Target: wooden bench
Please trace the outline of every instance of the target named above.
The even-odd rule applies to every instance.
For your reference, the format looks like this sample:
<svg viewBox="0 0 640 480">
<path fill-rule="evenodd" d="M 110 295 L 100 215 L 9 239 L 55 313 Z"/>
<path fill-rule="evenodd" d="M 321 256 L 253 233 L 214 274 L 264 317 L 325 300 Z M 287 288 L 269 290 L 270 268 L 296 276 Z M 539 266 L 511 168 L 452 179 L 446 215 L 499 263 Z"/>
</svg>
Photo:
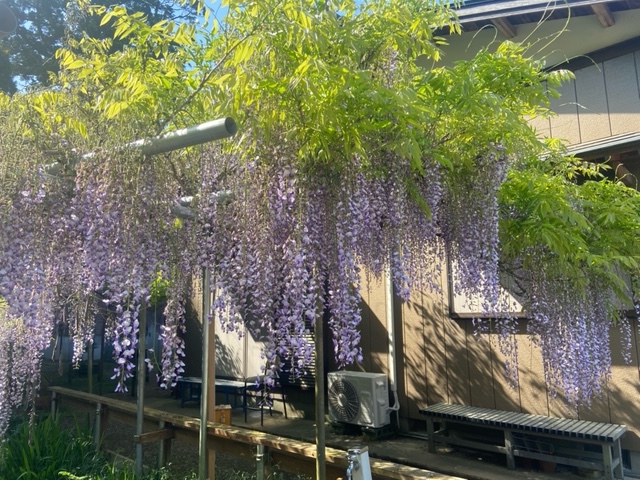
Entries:
<svg viewBox="0 0 640 480">
<path fill-rule="evenodd" d="M 428 449 L 430 453 L 435 453 L 435 441 L 443 443 L 506 454 L 508 468 L 515 469 L 515 456 L 565 464 L 588 469 L 603 471 L 605 479 L 610 480 L 617 478 L 624 479 L 620 439 L 628 428 L 622 425 L 535 415 L 476 407 L 440 403 L 419 409 L 420 413 L 427 417 Z M 451 434 L 453 425 L 465 425 L 496 434 L 501 441 L 496 443 L 490 443 L 490 437 L 470 439 Z M 434 423 L 439 423 L 439 430 L 435 430 Z"/>
</svg>

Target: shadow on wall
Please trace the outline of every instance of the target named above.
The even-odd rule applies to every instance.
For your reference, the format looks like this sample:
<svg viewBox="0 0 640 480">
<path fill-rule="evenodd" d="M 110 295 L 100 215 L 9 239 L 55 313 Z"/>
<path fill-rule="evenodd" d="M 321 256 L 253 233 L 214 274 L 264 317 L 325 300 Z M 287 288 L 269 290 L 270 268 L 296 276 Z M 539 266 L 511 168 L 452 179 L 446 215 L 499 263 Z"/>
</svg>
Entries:
<svg viewBox="0 0 640 480">
<path fill-rule="evenodd" d="M 455 403 L 515 411 L 521 411 L 521 402 L 518 389 L 513 389 L 505 373 L 505 358 L 498 349 L 496 336 L 492 333 L 476 335 L 472 320 L 450 318 L 446 302 L 434 294 L 417 293 L 402 308 L 402 326 L 396 330 L 402 333 L 402 340 L 397 343 L 403 346 L 403 362 L 399 362 L 406 385 L 408 410 L 411 417 L 420 418 L 417 409 L 423 406 L 440 402 Z"/>
<path fill-rule="evenodd" d="M 199 313 L 194 301 L 192 298 L 192 302 L 187 302 L 187 309 L 185 315 L 185 323 L 186 331 L 183 337 L 186 345 L 184 362 L 185 376 L 202 377 L 202 325 Z"/>
<path fill-rule="evenodd" d="M 500 351 L 497 335 L 492 332 L 476 335 L 472 320 L 450 319 L 445 303 L 435 301 L 432 297 L 416 295 L 409 304 L 402 308 L 402 338 L 398 337 L 398 345 L 403 345 L 403 361 L 399 362 L 400 374 L 406 383 L 401 392 L 406 392 L 406 406 L 410 418 L 421 419 L 417 409 L 424 405 L 440 402 L 454 403 L 558 417 L 624 424 L 630 428 L 623 442 L 623 447 L 640 451 L 640 404 L 637 400 L 640 393 L 637 338 L 633 337 L 631 364 L 626 364 L 621 358 L 619 332 L 612 330 L 612 373 L 606 391 L 600 396 L 593 398 L 590 405 L 577 408 L 567 402 L 561 392 L 553 393 L 545 382 L 542 357 L 540 351 L 526 332 L 526 320 L 520 320 L 513 338 L 518 350 L 517 376 L 514 389 L 505 372 L 507 357 Z M 638 329 L 634 320 L 631 326 L 633 333 Z"/>
<path fill-rule="evenodd" d="M 202 339 L 203 331 L 199 313 L 197 307 L 191 303 L 188 306 L 186 314 L 186 331 L 184 335 L 186 346 L 184 362 L 185 364 L 185 376 L 189 376 L 202 377 Z M 221 372 L 220 374 L 227 377 L 244 378 L 243 372 L 244 372 L 241 355 L 235 350 L 226 345 L 217 332 L 215 336 L 216 368 L 216 373 Z"/>
<path fill-rule="evenodd" d="M 244 378 L 243 360 L 238 351 L 230 348 L 224 343 L 219 335 L 215 335 L 215 361 L 216 375 L 220 375 L 226 377 L 231 377 L 237 379 Z"/>
<path fill-rule="evenodd" d="M 541 352 L 526 332 L 527 320 L 519 320 L 512 338 L 517 349 L 516 375 L 512 381 L 505 372 L 510 358 L 501 351 L 498 335 L 491 324 L 489 332 L 477 335 L 472 319 L 454 319 L 450 317 L 446 300 L 435 294 L 415 292 L 408 303 L 395 302 L 395 320 L 397 363 L 397 384 L 402 417 L 410 420 L 423 421 L 418 408 L 440 402 L 469 405 L 493 409 L 628 425 L 629 431 L 623 440 L 623 447 L 640 452 L 640 404 L 637 400 L 640 393 L 640 350 L 637 320 L 631 322 L 632 341 L 631 363 L 627 364 L 622 358 L 620 332 L 614 328 L 611 334 L 612 372 L 606 391 L 592 400 L 590 405 L 577 407 L 568 403 L 561 392 L 555 392 L 546 384 Z M 381 308 L 382 289 L 374 287 L 363 296 L 361 329 L 364 360 L 361 365 L 348 368 L 376 372 L 387 372 L 387 337 L 384 305 Z M 329 356 L 330 368 L 335 370 L 335 365 Z"/>
<path fill-rule="evenodd" d="M 619 388 L 610 388 L 608 399 L 608 403 L 612 417 L 612 422 L 627 425 L 630 429 L 623 438 L 623 448 L 627 448 L 635 451 L 640 451 L 640 437 L 638 434 L 638 422 L 640 418 L 640 402 L 637 401 L 640 396 L 640 387 L 637 381 L 633 381 L 631 375 L 626 382 L 620 382 Z"/>
</svg>

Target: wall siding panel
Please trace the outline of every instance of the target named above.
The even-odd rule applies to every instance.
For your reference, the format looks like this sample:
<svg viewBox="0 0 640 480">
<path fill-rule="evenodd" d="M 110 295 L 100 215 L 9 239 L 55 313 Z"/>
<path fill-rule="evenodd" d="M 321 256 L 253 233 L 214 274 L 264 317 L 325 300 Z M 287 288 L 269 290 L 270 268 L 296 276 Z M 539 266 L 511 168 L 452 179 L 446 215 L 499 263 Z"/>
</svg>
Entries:
<svg viewBox="0 0 640 480">
<path fill-rule="evenodd" d="M 371 285 L 361 276 L 361 292 L 363 307 L 362 305 L 361 312 L 362 320 L 360 325 L 361 339 L 360 344 L 364 352 L 368 353 L 363 355 L 363 361 L 359 366 L 363 371 L 372 372 L 372 360 L 371 337 L 372 321 L 371 308 Z M 333 338 L 328 339 L 331 343 L 331 350 L 333 353 Z"/>
<path fill-rule="evenodd" d="M 637 85 L 640 92 L 640 51 L 636 51 L 633 55 L 633 59 L 636 71 L 636 75 Z"/>
<path fill-rule="evenodd" d="M 545 384 L 542 360 L 540 349 L 536 347 L 526 333 L 526 329 L 524 322 L 520 322 L 516 339 L 518 351 L 518 368 L 521 406 L 522 412 L 526 413 L 542 415 L 549 415 L 547 389 Z"/>
<path fill-rule="evenodd" d="M 449 318 L 444 321 L 445 327 L 446 343 L 445 347 L 447 367 L 447 393 L 449 403 L 469 405 L 471 402 L 469 382 L 470 378 L 468 364 L 468 353 L 466 345 L 465 323 L 469 320 L 456 320 Z"/>
<path fill-rule="evenodd" d="M 484 335 L 474 335 L 474 326 L 472 321 L 465 321 L 468 356 L 470 388 L 470 395 L 471 405 L 479 407 L 490 408 L 496 408 L 494 390 L 493 377 L 490 373 L 491 359 L 491 348 L 488 337 Z"/>
<path fill-rule="evenodd" d="M 634 54 L 628 54 L 623 56 L 606 61 L 603 65 L 606 87 L 612 136 L 619 134 L 640 130 L 640 95 L 638 89 L 637 71 L 634 59 Z"/>
<path fill-rule="evenodd" d="M 403 357 L 402 365 L 404 382 L 408 398 L 405 411 L 414 418 L 419 418 L 418 409 L 426 405 L 446 400 L 446 389 L 438 382 L 437 378 L 444 378 L 444 353 L 437 347 L 441 346 L 440 340 L 437 336 L 437 321 L 432 313 L 423 312 L 423 305 L 428 305 L 428 300 L 424 298 L 425 294 L 416 292 L 412 294 L 410 301 L 402 307 L 403 327 L 402 331 L 403 339 L 402 345 Z"/>
<path fill-rule="evenodd" d="M 536 116 L 538 117 L 533 117 L 528 120 L 530 124 L 536 131 L 538 137 L 549 137 L 551 134 L 551 126 L 550 119 L 542 117 Z"/>
<path fill-rule="evenodd" d="M 388 338 L 386 326 L 386 314 L 385 284 L 383 279 L 377 279 L 370 277 L 368 283 L 368 294 L 369 298 L 368 309 L 369 322 L 368 341 L 371 355 L 368 372 L 383 373 L 388 373 Z M 365 279 L 363 279 L 363 286 L 365 283 Z"/>
<path fill-rule="evenodd" d="M 550 109 L 557 113 L 557 116 L 551 117 L 550 121 L 551 127 L 551 136 L 564 140 L 569 144 L 576 144 L 581 142 L 580 135 L 578 115 L 578 108 L 576 103 L 575 82 L 571 81 L 563 84 L 557 89 L 561 96 L 550 100 Z"/>
<path fill-rule="evenodd" d="M 440 278 L 440 287 L 443 294 L 431 293 L 427 294 L 422 297 L 423 302 L 421 306 L 422 310 L 430 315 L 425 323 L 424 328 L 425 350 L 430 362 L 438 362 L 438 366 L 429 372 L 428 391 L 428 398 L 429 404 L 450 401 L 448 393 L 449 372 L 447 368 L 446 337 L 446 324 L 449 315 L 448 304 L 445 299 L 448 291 L 446 266 L 444 267 Z"/>
<path fill-rule="evenodd" d="M 602 64 L 598 64 L 575 72 L 576 99 L 578 104 L 578 111 L 581 142 L 585 142 L 606 137 L 611 135 L 607 98 L 605 92 L 605 82 Z"/>
<path fill-rule="evenodd" d="M 486 374 L 491 376 L 493 383 L 496 409 L 519 412 L 521 410 L 520 393 L 518 385 L 513 385 L 505 370 L 506 358 L 500 349 L 498 335 L 494 333 L 490 333 L 483 336 L 489 340 L 491 351 L 491 360 L 490 369 Z"/>
<path fill-rule="evenodd" d="M 613 423 L 632 425 L 636 424 L 640 418 L 640 404 L 637 402 L 640 386 L 637 380 L 638 364 L 638 359 L 636 339 L 632 329 L 632 344 L 629 352 L 631 357 L 628 364 L 624 358 L 620 346 L 626 344 L 619 329 L 615 328 L 611 332 L 612 359 L 613 367 L 609 386 L 610 392 L 609 398 L 610 418 Z M 640 438 L 636 431 L 626 435 L 624 439 L 624 448 L 640 451 Z M 635 320 L 629 327 L 638 329 Z"/>
</svg>

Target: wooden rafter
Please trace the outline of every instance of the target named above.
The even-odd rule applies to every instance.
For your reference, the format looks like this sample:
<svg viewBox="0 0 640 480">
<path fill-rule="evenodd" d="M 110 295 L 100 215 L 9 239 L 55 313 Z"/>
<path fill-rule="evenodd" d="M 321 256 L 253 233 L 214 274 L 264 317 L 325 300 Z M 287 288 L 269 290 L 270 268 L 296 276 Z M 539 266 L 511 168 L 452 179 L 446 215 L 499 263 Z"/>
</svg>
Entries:
<svg viewBox="0 0 640 480">
<path fill-rule="evenodd" d="M 607 28 L 613 26 L 615 23 L 612 13 L 607 4 L 603 3 L 592 4 L 591 7 L 599 22 L 603 28 Z"/>
<path fill-rule="evenodd" d="M 475 31 L 480 29 L 480 25 L 477 24 L 479 23 L 473 22 L 466 22 L 462 24 L 463 30 L 464 31 Z"/>
<path fill-rule="evenodd" d="M 632 163 L 638 159 L 638 152 L 636 149 L 635 151 L 611 154 L 608 163 L 614 171 L 616 178 L 622 182 L 622 183 L 631 188 L 638 189 L 639 186 L 637 177 L 627 168 L 626 162 Z"/>
<path fill-rule="evenodd" d="M 510 23 L 508 19 L 504 18 L 496 18 L 491 20 L 493 24 L 506 38 L 510 39 L 515 37 L 517 33 L 516 27 Z"/>
</svg>

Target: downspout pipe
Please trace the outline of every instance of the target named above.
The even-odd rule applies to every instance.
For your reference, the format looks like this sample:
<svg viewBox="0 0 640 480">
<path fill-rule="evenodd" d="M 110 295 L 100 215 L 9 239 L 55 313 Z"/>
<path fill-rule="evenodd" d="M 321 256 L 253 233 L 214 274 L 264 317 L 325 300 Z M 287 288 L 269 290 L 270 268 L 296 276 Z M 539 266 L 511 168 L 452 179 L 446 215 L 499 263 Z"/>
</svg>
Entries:
<svg viewBox="0 0 640 480">
<path fill-rule="evenodd" d="M 397 390 L 397 376 L 396 355 L 395 332 L 394 297 L 394 290 L 391 272 L 391 256 L 385 272 L 385 295 L 386 317 L 386 326 L 388 337 L 388 372 L 390 388 L 393 395 L 393 404 L 389 409 L 390 412 L 396 412 L 397 427 L 400 428 L 400 420 L 399 411 L 400 407 Z"/>
<path fill-rule="evenodd" d="M 15 16 L 11 10 L 6 5 L 0 4 L 0 39 L 12 33 L 16 30 L 17 26 L 17 21 Z"/>
</svg>

